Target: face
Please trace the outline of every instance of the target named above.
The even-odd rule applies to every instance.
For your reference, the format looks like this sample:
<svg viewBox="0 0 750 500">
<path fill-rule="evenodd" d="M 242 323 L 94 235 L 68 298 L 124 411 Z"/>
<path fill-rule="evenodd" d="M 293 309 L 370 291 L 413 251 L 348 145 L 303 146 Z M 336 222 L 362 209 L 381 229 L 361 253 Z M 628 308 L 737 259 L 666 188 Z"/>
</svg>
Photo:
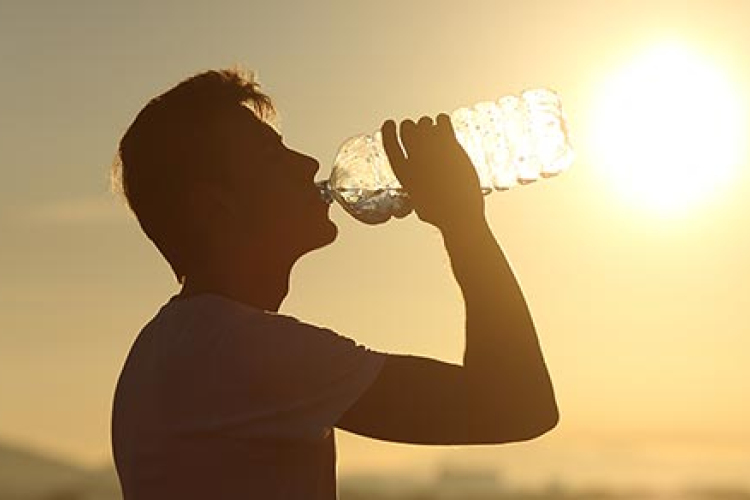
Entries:
<svg viewBox="0 0 750 500">
<path fill-rule="evenodd" d="M 313 158 L 287 147 L 282 138 L 272 127 L 259 121 L 248 109 L 246 116 L 240 118 L 228 133 L 230 145 L 227 164 L 229 169 L 228 200 L 240 226 L 244 226 L 251 241 L 256 245 L 259 241 L 271 251 L 288 252 L 295 257 L 331 243 L 336 237 L 337 229 L 328 216 L 329 205 L 322 200 L 313 179 L 319 168 L 319 163 Z"/>
</svg>

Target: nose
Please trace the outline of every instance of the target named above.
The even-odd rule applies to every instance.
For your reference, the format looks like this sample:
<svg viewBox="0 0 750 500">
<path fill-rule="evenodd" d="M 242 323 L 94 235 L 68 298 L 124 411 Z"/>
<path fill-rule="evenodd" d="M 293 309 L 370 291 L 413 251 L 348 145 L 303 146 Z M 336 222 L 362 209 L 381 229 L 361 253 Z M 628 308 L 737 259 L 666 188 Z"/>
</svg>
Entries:
<svg viewBox="0 0 750 500">
<path fill-rule="evenodd" d="M 310 176 L 314 178 L 320 168 L 320 164 L 317 159 L 316 159 L 311 156 L 304 154 L 300 153 L 304 161 L 304 165 L 309 170 Z"/>
</svg>

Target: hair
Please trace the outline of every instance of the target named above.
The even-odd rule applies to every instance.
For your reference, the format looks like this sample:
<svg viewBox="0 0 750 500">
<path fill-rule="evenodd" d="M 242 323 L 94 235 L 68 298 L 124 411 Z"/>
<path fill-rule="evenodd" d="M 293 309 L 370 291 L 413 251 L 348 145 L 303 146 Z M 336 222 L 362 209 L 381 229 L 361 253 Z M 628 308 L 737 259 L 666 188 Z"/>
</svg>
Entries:
<svg viewBox="0 0 750 500">
<path fill-rule="evenodd" d="M 243 107 L 250 109 L 259 120 L 268 123 L 276 115 L 271 99 L 261 91 L 252 74 L 239 69 L 209 70 L 188 78 L 164 93 L 152 99 L 138 114 L 121 139 L 112 173 L 113 188 L 122 193 L 144 232 L 168 262 L 178 282 L 183 283 L 192 252 L 190 230 L 186 215 L 185 192 L 191 181 L 220 179 L 224 129 L 227 119 Z"/>
</svg>

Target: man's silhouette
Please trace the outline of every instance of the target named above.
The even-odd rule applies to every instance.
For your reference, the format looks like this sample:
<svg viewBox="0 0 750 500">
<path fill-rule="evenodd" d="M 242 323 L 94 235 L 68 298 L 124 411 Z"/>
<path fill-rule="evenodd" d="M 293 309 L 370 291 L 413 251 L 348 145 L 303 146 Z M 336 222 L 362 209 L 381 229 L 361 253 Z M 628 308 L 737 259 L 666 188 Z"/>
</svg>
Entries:
<svg viewBox="0 0 750 500">
<path fill-rule="evenodd" d="M 386 441 L 440 445 L 507 443 L 535 438 L 557 425 L 558 415 L 554 395 L 528 308 L 510 267 L 484 219 L 484 201 L 473 166 L 455 139 L 447 115 L 402 122 L 397 140 L 396 124 L 388 120 L 382 128 L 387 154 L 420 219 L 439 229 L 466 306 L 466 348 L 462 366 L 421 357 L 374 352 L 331 330 L 314 326 L 277 312 L 287 293 L 291 268 L 302 255 L 333 242 L 338 232 L 312 179 L 319 167 L 315 159 L 289 148 L 269 122 L 273 105 L 254 82 L 234 71 L 211 71 L 192 77 L 147 103 L 120 142 L 122 188 L 141 226 L 171 266 L 182 287 L 141 331 L 131 348 L 118 381 L 113 403 L 112 438 L 114 456 L 125 500 L 248 499 L 332 499 L 336 498 L 334 427 Z M 397 317 L 382 327 L 401 331 Z"/>
</svg>

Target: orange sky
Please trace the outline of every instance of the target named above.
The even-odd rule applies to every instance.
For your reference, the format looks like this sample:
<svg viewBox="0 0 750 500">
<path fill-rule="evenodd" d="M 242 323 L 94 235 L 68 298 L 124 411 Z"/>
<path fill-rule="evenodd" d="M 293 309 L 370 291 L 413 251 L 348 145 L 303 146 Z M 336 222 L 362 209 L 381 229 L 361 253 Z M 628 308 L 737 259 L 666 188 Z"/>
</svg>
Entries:
<svg viewBox="0 0 750 500">
<path fill-rule="evenodd" d="M 325 172 L 341 139 L 376 128 L 384 119 L 433 114 L 531 87 L 548 86 L 561 93 L 579 158 L 562 177 L 488 197 L 488 212 L 495 234 L 507 252 L 531 305 L 559 396 L 563 421 L 554 433 L 527 448 L 458 451 L 448 457 L 494 457 L 521 476 L 537 473 L 574 475 L 586 469 L 565 457 L 628 455 L 634 476 L 647 470 L 652 447 L 677 476 L 713 469 L 727 474 L 750 461 L 750 379 L 745 372 L 750 363 L 748 270 L 750 201 L 746 160 L 721 193 L 666 218 L 622 196 L 594 160 L 589 139 L 594 97 L 605 80 L 639 50 L 667 38 L 685 41 L 710 55 L 741 91 L 747 90 L 750 35 L 746 27 L 750 5 L 741 1 L 506 1 L 264 2 L 221 1 L 208 4 L 130 2 L 125 7 L 82 1 L 43 6 L 33 1 L 0 6 L 0 166 L 4 179 L 0 187 L 0 437 L 25 442 L 92 464 L 109 459 L 109 409 L 116 376 L 136 332 L 176 290 L 168 269 L 125 212 L 107 193 L 107 170 L 120 135 L 146 100 L 188 75 L 207 68 L 241 63 L 255 70 L 281 110 L 281 127 L 288 145 L 319 157 Z M 462 305 L 437 233 L 412 218 L 378 227 L 364 227 L 336 208 L 331 211 L 341 233 L 336 244 L 303 260 L 294 271 L 292 291 L 282 311 L 333 328 L 375 348 L 460 360 L 462 345 Z M 438 452 L 368 442 L 342 435 L 340 467 L 343 472 L 403 463 L 427 464 Z"/>
</svg>

